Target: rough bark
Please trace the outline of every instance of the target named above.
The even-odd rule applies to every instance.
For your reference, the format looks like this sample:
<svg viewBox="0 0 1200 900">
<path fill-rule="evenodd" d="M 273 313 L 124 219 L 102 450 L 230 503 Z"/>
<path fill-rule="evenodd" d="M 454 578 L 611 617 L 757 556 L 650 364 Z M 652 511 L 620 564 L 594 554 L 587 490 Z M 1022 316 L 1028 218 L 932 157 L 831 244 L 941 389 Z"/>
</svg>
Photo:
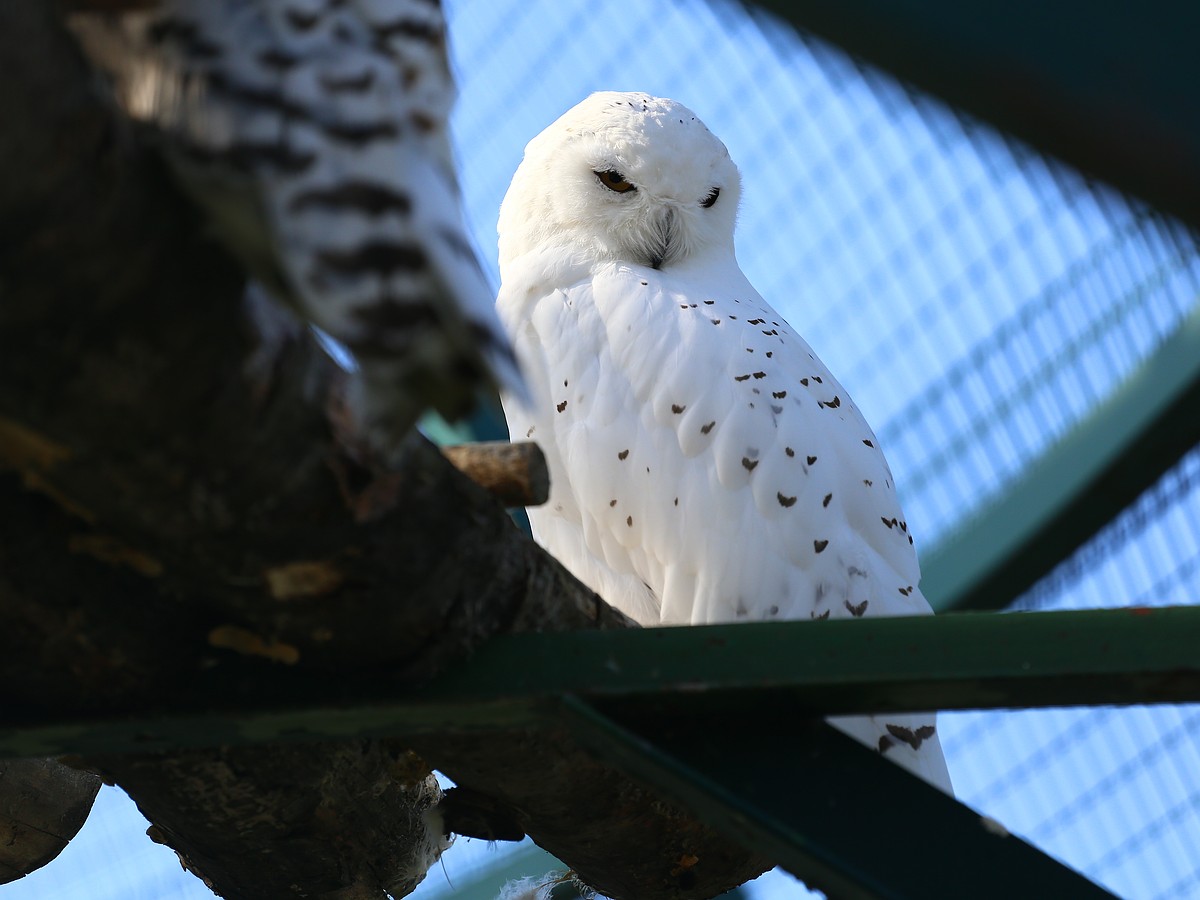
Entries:
<svg viewBox="0 0 1200 900">
<path fill-rule="evenodd" d="M 302 746 L 272 745 L 198 750 L 150 756 L 106 758 L 98 761 L 138 803 L 140 810 L 155 824 L 147 831 L 151 839 L 175 848 L 182 864 L 222 896 L 233 898 L 319 897 L 328 900 L 373 900 L 387 893 L 400 898 L 411 892 L 443 849 L 444 841 L 437 820 L 427 818 L 442 793 L 426 762 L 406 749 L 384 740 Z"/>
<path fill-rule="evenodd" d="M 482 809 L 482 821 L 494 834 L 476 833 L 480 838 L 500 837 L 523 830 L 548 851 L 568 863 L 583 883 L 616 900 L 650 900 L 654 898 L 712 898 L 764 873 L 773 863 L 716 834 L 685 811 L 648 793 L 645 788 L 581 752 L 568 730 L 546 729 L 486 738 L 443 736 L 409 741 L 470 793 L 462 810 L 448 802 L 445 819 L 459 828 L 458 819 Z M 545 785 L 561 781 L 571 783 L 570 792 L 545 791 Z M 454 801 L 456 790 L 448 793 L 447 800 Z"/>
<path fill-rule="evenodd" d="M 81 828 L 88 815 L 100 786 L 100 780 L 94 775 L 69 769 L 51 760 L 0 760 L 0 885 L 16 880 L 52 861 Z"/>
<path fill-rule="evenodd" d="M 378 471 L 337 437 L 339 372 L 304 333 L 288 333 L 264 353 L 244 315 L 242 272 L 210 241 L 139 135 L 112 112 L 67 36 L 42 0 L 6 0 L 0 17 L 0 117 L 23 124 L 0 142 L 0 414 L 0 665 L 10 722 L 171 709 L 181 699 L 247 691 L 283 703 L 303 702 L 305 686 L 348 672 L 416 685 L 459 660 L 491 635 L 510 630 L 629 626 L 518 533 L 497 503 L 418 438 L 404 446 L 395 471 Z M 405 894 L 431 857 L 429 768 L 391 741 L 348 741 L 86 759 L 127 790 L 189 867 L 226 897 L 376 897 Z M 766 864 L 695 824 L 693 852 L 722 863 L 691 886 L 674 877 L 681 816 L 557 735 L 551 755 L 526 753 L 528 734 L 496 734 L 467 754 L 463 738 L 427 739 L 421 756 L 466 781 L 567 862 L 628 897 L 710 896 Z M 596 802 L 603 792 L 620 796 L 619 804 Z"/>
<path fill-rule="evenodd" d="M 537 506 L 546 502 L 549 490 L 549 476 L 544 454 L 536 444 L 531 442 L 510 443 L 496 442 L 443 447 L 442 452 L 453 465 L 507 506 L 513 507 Z"/>
</svg>

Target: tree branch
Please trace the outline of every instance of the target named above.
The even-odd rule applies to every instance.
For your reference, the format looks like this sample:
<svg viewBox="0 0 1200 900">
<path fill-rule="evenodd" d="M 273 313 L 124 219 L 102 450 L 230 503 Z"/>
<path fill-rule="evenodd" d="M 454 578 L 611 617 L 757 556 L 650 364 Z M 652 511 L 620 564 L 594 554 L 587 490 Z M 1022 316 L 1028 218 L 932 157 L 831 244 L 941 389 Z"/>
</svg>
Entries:
<svg viewBox="0 0 1200 900">
<path fill-rule="evenodd" d="M 138 133 L 113 113 L 75 47 L 41 0 L 0 3 L 0 77 L 17 89 L 0 92 L 0 116 L 22 124 L 0 150 L 0 390 L 0 665 L 9 716 L 52 707 L 65 716 L 161 709 L 204 691 L 251 691 L 284 704 L 303 702 L 305 685 L 350 671 L 415 684 L 452 665 L 498 631 L 630 626 L 518 532 L 499 505 L 418 437 L 403 446 L 397 471 L 381 472 L 339 445 L 325 412 L 339 404 L 340 372 L 303 332 L 262 359 L 244 315 L 242 272 L 211 242 Z M 437 851 L 426 811 L 437 795 L 423 761 L 390 741 L 353 740 L 329 745 L 294 744 L 83 760 L 126 789 L 188 866 L 225 897 L 312 896 L 355 898 L 407 893 Z M 713 896 L 768 865 L 691 821 L 688 852 L 724 861 L 696 885 L 672 877 L 683 815 L 589 757 L 569 737 L 503 733 L 470 745 L 452 737 L 422 741 L 421 756 L 465 784 L 616 897 Z"/>
<path fill-rule="evenodd" d="M 88 773 L 71 770 L 51 760 L 26 759 L 22 760 L 0 760 L 0 885 L 17 880 L 53 860 L 84 824 L 100 786 L 99 779 Z"/>
<path fill-rule="evenodd" d="M 443 455 L 457 468 L 507 506 L 513 507 L 537 506 L 546 502 L 549 490 L 549 476 L 544 454 L 536 444 L 531 442 L 514 443 L 492 442 L 442 447 Z"/>
</svg>

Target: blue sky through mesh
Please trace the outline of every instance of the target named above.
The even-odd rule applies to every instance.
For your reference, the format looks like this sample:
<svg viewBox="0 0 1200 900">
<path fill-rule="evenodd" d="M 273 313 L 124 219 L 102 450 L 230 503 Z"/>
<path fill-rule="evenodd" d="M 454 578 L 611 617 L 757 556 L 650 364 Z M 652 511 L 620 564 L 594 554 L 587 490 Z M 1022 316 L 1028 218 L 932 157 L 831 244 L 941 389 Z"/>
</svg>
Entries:
<svg viewBox="0 0 1200 900">
<path fill-rule="evenodd" d="M 928 548 L 979 509 L 1116 387 L 1198 303 L 1200 260 L 1186 230 L 1051 160 L 768 18 L 727 3 L 457 0 L 448 5 L 462 91 L 455 126 L 467 209 L 483 257 L 495 271 L 495 212 L 527 140 L 589 92 L 604 89 L 645 90 L 687 103 L 729 147 L 746 183 L 738 235 L 739 259 L 753 282 L 808 340 L 854 395 L 887 451 L 918 545 Z M 1126 897 L 1200 897 L 1200 711 L 1194 707 L 953 714 L 944 717 L 941 731 L 961 798 Z M 1200 457 L 1194 452 L 1098 537 L 1018 602 L 1021 609 L 1194 602 L 1200 594 Z M 21 883 L 0 888 L 0 897 L 197 898 L 212 896 L 142 835 L 146 825 L 119 793 L 109 791 L 81 836 L 55 863 Z M 505 852 L 465 841 L 445 858 L 450 880 L 492 863 Z M 773 874 L 747 888 L 756 900 L 803 896 L 803 888 L 786 876 Z M 454 897 L 455 890 L 435 869 L 417 897 Z"/>
</svg>

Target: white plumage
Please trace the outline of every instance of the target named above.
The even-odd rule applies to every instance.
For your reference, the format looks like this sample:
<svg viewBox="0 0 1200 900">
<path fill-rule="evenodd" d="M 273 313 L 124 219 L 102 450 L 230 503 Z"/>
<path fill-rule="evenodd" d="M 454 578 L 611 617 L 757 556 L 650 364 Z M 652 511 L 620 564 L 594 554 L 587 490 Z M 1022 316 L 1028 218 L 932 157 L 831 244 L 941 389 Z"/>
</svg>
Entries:
<svg viewBox="0 0 1200 900">
<path fill-rule="evenodd" d="M 532 405 L 505 400 L 512 438 L 536 440 L 546 452 L 551 476 L 550 502 L 529 512 L 535 538 L 603 598 L 646 625 L 921 614 L 932 611 L 919 589 L 918 561 L 889 469 L 873 433 L 845 390 L 802 339 L 747 281 L 735 260 L 733 235 L 741 179 L 724 146 L 687 108 L 675 102 L 637 93 L 596 93 L 531 140 L 501 209 L 499 225 L 502 287 L 497 305 L 536 397 Z M 945 790 L 952 788 L 931 714 L 838 718 L 834 724 Z"/>
<path fill-rule="evenodd" d="M 131 116 L 154 125 L 181 184 L 207 212 L 218 235 L 277 297 L 347 346 L 360 366 L 356 409 L 370 432 L 394 440 L 430 405 L 453 417 L 471 405 L 476 387 L 489 381 L 520 391 L 520 378 L 461 217 L 446 123 L 455 93 L 448 65 L 442 9 L 431 0 L 163 0 L 149 13 L 80 17 L 75 26 L 92 58 L 113 76 L 116 97 Z"/>
</svg>

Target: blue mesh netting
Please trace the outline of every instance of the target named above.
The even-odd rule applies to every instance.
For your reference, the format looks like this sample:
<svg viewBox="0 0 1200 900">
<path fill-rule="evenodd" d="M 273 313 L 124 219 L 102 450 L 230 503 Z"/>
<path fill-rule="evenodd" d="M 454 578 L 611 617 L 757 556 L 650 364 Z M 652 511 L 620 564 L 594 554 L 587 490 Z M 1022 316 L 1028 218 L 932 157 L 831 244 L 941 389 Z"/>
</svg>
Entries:
<svg viewBox="0 0 1200 900">
<path fill-rule="evenodd" d="M 593 89 L 642 89 L 682 99 L 724 140 L 744 173 L 745 191 L 738 239 L 739 259 L 759 290 L 799 328 L 863 406 L 888 452 L 918 537 L 928 543 L 990 497 L 1121 381 L 1189 311 L 1200 286 L 1200 261 L 1184 229 L 975 122 L 814 40 L 797 36 L 787 26 L 728 4 L 663 2 L 606 12 L 592 4 L 451 4 L 462 95 L 456 120 L 468 207 L 485 260 L 495 266 L 495 213 L 526 141 Z"/>
<path fill-rule="evenodd" d="M 1061 710 L 956 714 L 944 717 L 942 730 L 963 800 L 995 816 L 1044 849 L 1065 860 L 1125 897 L 1180 898 L 1200 896 L 1200 780 L 1200 706 L 1160 706 L 1125 709 Z M 1093 539 L 1015 603 L 1014 610 L 1095 608 L 1134 604 L 1151 606 L 1195 602 L 1200 581 L 1200 451 L 1198 447 Z"/>
<path fill-rule="evenodd" d="M 486 259 L 494 260 L 494 215 L 525 141 L 593 89 L 641 89 L 682 99 L 727 143 L 746 180 L 738 241 L 739 258 L 753 281 L 831 365 L 875 426 L 893 467 L 917 541 L 928 546 L 979 509 L 1122 382 L 1194 308 L 1200 295 L 1200 257 L 1186 229 L 1026 147 L 771 19 L 726 3 L 678 2 L 612 6 L 575 3 L 461 4 L 452 4 L 462 89 L 458 134 L 470 212 Z M 962 798 L 1127 897 L 1200 896 L 1200 795 L 1196 783 L 1200 712 L 1190 707 L 951 715 L 942 730 Z M 1197 553 L 1200 537 L 1189 458 L 1110 528 L 1020 602 L 1054 609 L 1136 602 L 1184 602 L 1198 596 Z M 754 884 L 757 897 L 795 896 L 794 881 Z"/>
</svg>

